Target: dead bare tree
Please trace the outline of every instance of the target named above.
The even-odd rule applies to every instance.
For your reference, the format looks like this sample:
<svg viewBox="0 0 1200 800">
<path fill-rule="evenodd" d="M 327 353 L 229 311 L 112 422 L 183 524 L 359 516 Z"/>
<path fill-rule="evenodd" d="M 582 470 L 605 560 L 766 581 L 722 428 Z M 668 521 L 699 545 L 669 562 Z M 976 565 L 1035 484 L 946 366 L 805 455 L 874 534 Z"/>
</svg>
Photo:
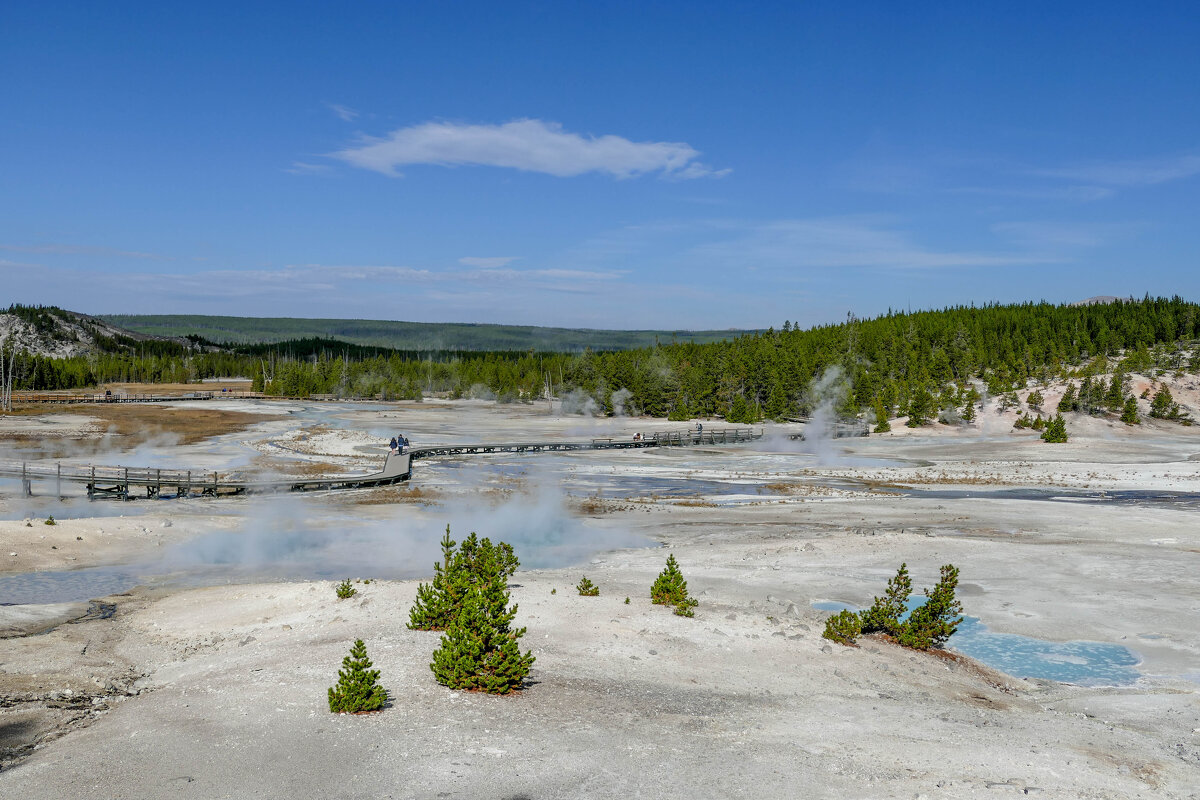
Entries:
<svg viewBox="0 0 1200 800">
<path fill-rule="evenodd" d="M 16 351 L 15 342 L 10 349 L 8 345 L 8 337 L 6 336 L 0 340 L 0 410 L 7 412 L 12 412 L 12 396 Z M 5 354 L 9 355 L 7 369 L 5 367 Z"/>
</svg>

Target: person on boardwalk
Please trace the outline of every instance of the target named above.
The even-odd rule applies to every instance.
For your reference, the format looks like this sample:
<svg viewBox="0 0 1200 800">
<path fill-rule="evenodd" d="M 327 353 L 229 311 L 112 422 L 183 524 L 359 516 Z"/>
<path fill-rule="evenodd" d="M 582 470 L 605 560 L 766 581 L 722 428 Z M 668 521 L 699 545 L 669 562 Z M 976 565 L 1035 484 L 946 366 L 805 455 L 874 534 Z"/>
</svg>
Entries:
<svg viewBox="0 0 1200 800">
<path fill-rule="evenodd" d="M 396 437 L 392 437 L 389 444 L 390 452 L 391 454 L 395 454 L 399 452 L 399 447 L 398 442 Z"/>
</svg>

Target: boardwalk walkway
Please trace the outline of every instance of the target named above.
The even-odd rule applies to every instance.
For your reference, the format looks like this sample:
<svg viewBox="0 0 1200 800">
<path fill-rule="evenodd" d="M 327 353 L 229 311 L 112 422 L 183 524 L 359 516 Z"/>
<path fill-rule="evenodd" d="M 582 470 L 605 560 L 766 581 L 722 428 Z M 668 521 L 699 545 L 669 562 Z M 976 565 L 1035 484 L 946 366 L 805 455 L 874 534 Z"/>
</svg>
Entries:
<svg viewBox="0 0 1200 800">
<path fill-rule="evenodd" d="M 342 490 L 390 485 L 411 479 L 413 461 L 447 456 L 664 447 L 678 447 L 743 443 L 761 438 L 764 432 L 751 429 L 725 429 L 704 432 L 682 431 L 652 433 L 636 439 L 603 438 L 574 442 L 540 442 L 437 445 L 413 448 L 401 454 L 388 454 L 381 470 L 370 474 L 301 479 L 256 478 L 212 471 L 97 465 L 49 464 L 34 462 L 0 462 L 0 478 L 19 480 L 25 495 L 32 495 L 34 482 L 54 485 L 55 496 L 61 496 L 63 483 L 85 484 L 89 498 L 106 497 L 127 500 L 142 489 L 149 498 L 178 498 L 266 493 Z"/>
</svg>

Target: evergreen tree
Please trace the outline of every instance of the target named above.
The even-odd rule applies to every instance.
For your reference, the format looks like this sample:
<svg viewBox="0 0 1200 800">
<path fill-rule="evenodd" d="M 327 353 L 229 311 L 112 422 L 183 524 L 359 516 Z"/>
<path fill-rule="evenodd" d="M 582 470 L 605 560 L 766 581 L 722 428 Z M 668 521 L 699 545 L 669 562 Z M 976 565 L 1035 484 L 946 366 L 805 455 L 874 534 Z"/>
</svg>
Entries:
<svg viewBox="0 0 1200 800">
<path fill-rule="evenodd" d="M 790 412 L 790 403 L 781 381 L 776 380 L 772 386 L 765 410 L 766 415 L 771 419 L 776 421 L 780 421 Z"/>
<path fill-rule="evenodd" d="M 1163 385 L 1155 393 L 1151 401 L 1150 416 L 1156 418 L 1169 418 L 1172 406 L 1174 402 L 1172 394 L 1167 386 Z"/>
<path fill-rule="evenodd" d="M 922 387 L 916 390 L 910 400 L 907 427 L 916 428 L 927 424 L 933 411 L 933 399 L 930 393 Z"/>
<path fill-rule="evenodd" d="M 1108 410 L 1114 412 L 1121 411 L 1125 405 L 1127 378 L 1124 372 L 1118 367 L 1113 374 L 1105 396 L 1105 404 Z"/>
<path fill-rule="evenodd" d="M 521 687 L 535 660 L 531 652 L 521 654 L 518 641 L 526 632 L 525 628 L 513 629 L 512 623 L 517 611 L 517 605 L 508 606 L 510 598 L 506 577 L 495 561 L 488 561 L 478 581 L 471 586 L 460 609 L 448 625 L 430 666 L 438 682 L 453 689 L 478 690 L 495 694 L 506 694 Z"/>
<path fill-rule="evenodd" d="M 900 630 L 898 640 L 903 646 L 919 649 L 941 648 L 953 634 L 961 621 L 962 604 L 954 597 L 960 570 L 948 564 L 941 567 L 940 579 L 933 590 L 925 590 L 926 602 L 914 610 Z"/>
<path fill-rule="evenodd" d="M 431 584 L 419 583 L 415 602 L 410 611 L 410 619 L 407 627 L 414 630 L 444 630 L 451 618 L 456 605 L 455 591 L 451 590 L 451 584 L 456 576 L 452 575 L 455 541 L 450 538 L 450 527 L 448 524 L 441 542 L 443 556 L 441 562 L 435 562 L 434 568 L 435 574 Z"/>
<path fill-rule="evenodd" d="M 1044 397 L 1040 389 L 1036 389 L 1027 396 L 1026 403 L 1029 407 L 1035 410 L 1040 410 L 1044 401 Z"/>
<path fill-rule="evenodd" d="M 1140 424 L 1141 420 L 1138 410 L 1137 400 L 1132 395 L 1126 398 L 1120 420 L 1128 425 L 1135 425 Z"/>
<path fill-rule="evenodd" d="M 419 584 L 415 602 L 410 612 L 409 628 L 417 630 L 445 630 L 461 608 L 471 588 L 495 572 L 506 582 L 514 574 L 519 562 L 511 545 L 501 542 L 494 545 L 487 536 L 481 540 L 473 531 L 455 551 L 455 543 L 450 537 L 450 530 L 448 525 L 441 543 L 443 554 L 442 562 L 435 563 L 435 575 L 431 585 Z"/>
<path fill-rule="evenodd" d="M 759 417 L 756 407 L 751 405 L 741 393 L 735 396 L 725 417 L 728 422 L 739 424 L 749 424 L 758 421 Z"/>
<path fill-rule="evenodd" d="M 578 594 L 582 596 L 598 596 L 600 592 L 598 586 L 596 585 L 585 576 L 583 576 L 577 587 Z"/>
<path fill-rule="evenodd" d="M 897 573 L 888 583 L 884 597 L 875 597 L 872 606 L 861 614 L 861 632 L 866 633 L 883 632 L 892 635 L 897 635 L 901 627 L 900 618 L 906 611 L 906 603 L 912 590 L 912 583 L 905 563 L 902 564 Z"/>
<path fill-rule="evenodd" d="M 1064 443 L 1068 441 L 1068 434 L 1066 428 L 1065 421 L 1061 413 L 1048 420 L 1044 431 L 1041 436 L 1042 440 L 1049 443 Z"/>
<path fill-rule="evenodd" d="M 873 429 L 874 433 L 882 433 L 891 431 L 891 426 L 888 417 L 888 412 L 883 403 L 882 398 L 877 397 L 875 402 L 874 409 L 876 423 Z"/>
<path fill-rule="evenodd" d="M 687 583 L 684 579 L 673 554 L 668 557 L 664 570 L 659 575 L 652 586 L 650 594 L 654 604 L 675 606 L 677 615 L 685 616 L 693 616 L 691 609 L 697 605 L 697 601 L 689 596 Z"/>
<path fill-rule="evenodd" d="M 964 406 L 961 415 L 963 420 L 968 423 L 973 422 L 977 416 L 975 403 L 969 399 Z"/>
<path fill-rule="evenodd" d="M 830 616 L 826 621 L 826 625 L 822 637 L 847 646 L 853 646 L 855 641 L 862 631 L 861 619 L 859 615 L 844 609 L 837 614 Z"/>
<path fill-rule="evenodd" d="M 387 693 L 378 683 L 380 671 L 371 669 L 372 663 L 367 656 L 364 642 L 360 639 L 354 642 L 349 655 L 343 659 L 337 686 L 328 688 L 328 697 L 330 710 L 335 713 L 355 713 L 377 711 L 382 709 L 386 703 Z"/>
<path fill-rule="evenodd" d="M 1064 393 L 1057 406 L 1057 411 L 1061 413 L 1075 411 L 1078 407 L 1076 388 L 1073 383 L 1068 383 Z"/>
</svg>

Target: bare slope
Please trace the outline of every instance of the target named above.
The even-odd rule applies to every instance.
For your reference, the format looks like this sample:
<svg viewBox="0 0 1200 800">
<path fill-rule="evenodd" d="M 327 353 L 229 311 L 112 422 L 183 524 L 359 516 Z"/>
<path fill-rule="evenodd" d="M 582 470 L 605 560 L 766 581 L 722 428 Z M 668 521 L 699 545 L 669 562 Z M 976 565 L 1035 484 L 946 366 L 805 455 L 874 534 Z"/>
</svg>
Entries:
<svg viewBox="0 0 1200 800">
<path fill-rule="evenodd" d="M 6 311 L 0 309 L 0 343 L 44 357 L 66 358 L 94 353 L 136 349 L 139 343 L 153 341 L 172 341 L 183 346 L 191 345 L 186 339 L 160 336 L 128 330 L 96 317 L 52 307 L 15 307 Z"/>
</svg>

